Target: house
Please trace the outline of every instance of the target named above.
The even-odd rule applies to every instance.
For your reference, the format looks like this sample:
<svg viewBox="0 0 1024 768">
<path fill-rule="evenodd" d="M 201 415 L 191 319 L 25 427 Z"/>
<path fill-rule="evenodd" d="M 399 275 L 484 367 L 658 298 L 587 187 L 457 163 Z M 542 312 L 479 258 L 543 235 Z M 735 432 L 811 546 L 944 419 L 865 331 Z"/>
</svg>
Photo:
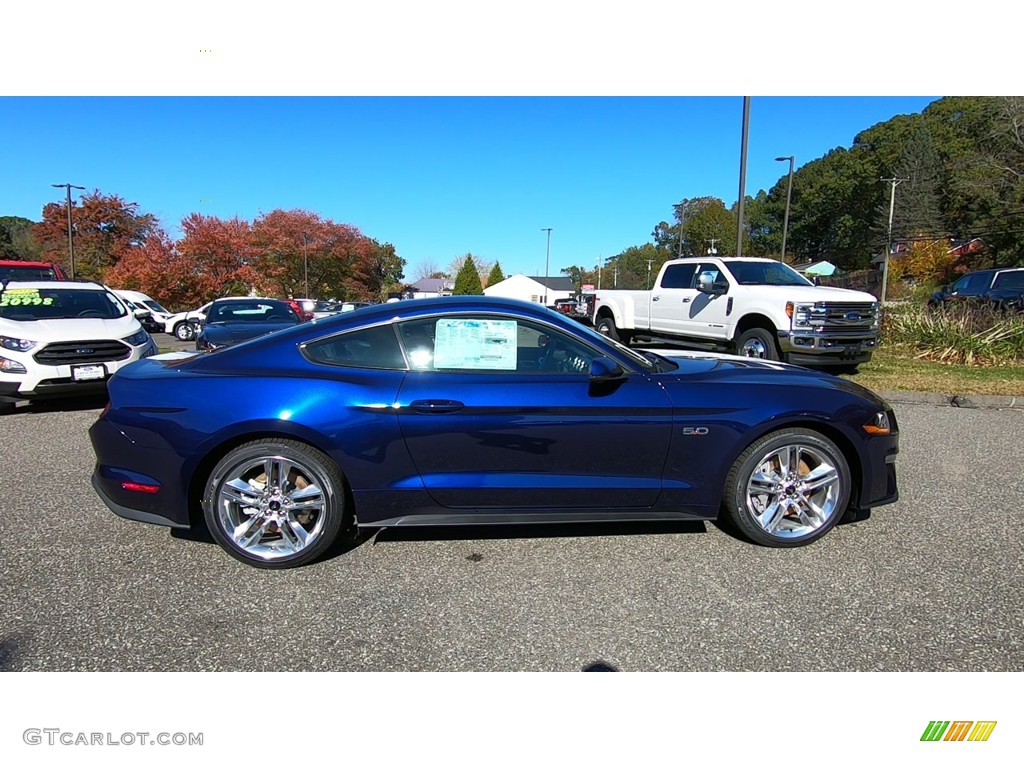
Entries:
<svg viewBox="0 0 1024 768">
<path fill-rule="evenodd" d="M 525 301 L 553 306 L 557 299 L 570 298 L 576 294 L 576 288 L 571 278 L 567 277 L 556 277 L 528 276 L 520 273 L 507 278 L 502 281 L 484 288 L 484 295 L 517 299 Z"/>
<path fill-rule="evenodd" d="M 410 285 L 404 286 L 402 291 L 393 295 L 389 294 L 389 298 L 403 299 L 420 298 L 432 298 L 452 295 L 454 287 L 454 281 L 447 278 L 424 278 Z"/>
</svg>

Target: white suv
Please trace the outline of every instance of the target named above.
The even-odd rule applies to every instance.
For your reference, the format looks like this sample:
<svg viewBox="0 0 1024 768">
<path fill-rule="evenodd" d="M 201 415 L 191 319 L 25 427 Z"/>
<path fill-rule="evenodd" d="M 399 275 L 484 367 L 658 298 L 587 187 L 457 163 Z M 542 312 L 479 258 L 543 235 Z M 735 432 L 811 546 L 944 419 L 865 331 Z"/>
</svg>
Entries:
<svg viewBox="0 0 1024 768">
<path fill-rule="evenodd" d="M 12 282 L 0 283 L 0 413 L 13 411 L 16 401 L 102 393 L 110 376 L 121 367 L 158 352 L 156 344 L 121 300 L 102 284 L 76 281 Z"/>
</svg>

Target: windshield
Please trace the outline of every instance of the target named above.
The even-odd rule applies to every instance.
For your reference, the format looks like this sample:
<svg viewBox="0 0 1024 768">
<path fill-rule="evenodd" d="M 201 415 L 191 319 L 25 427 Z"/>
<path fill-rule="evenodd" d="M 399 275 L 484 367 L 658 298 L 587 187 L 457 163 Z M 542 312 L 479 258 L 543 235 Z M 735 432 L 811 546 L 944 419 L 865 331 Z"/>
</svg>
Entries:
<svg viewBox="0 0 1024 768">
<path fill-rule="evenodd" d="M 165 314 L 170 314 L 169 311 L 162 307 L 157 301 L 150 300 L 143 302 L 145 306 L 154 311 Z"/>
<path fill-rule="evenodd" d="M 0 296 L 0 317 L 16 321 L 26 321 L 81 318 L 114 319 L 126 316 L 127 312 L 124 306 L 109 292 L 101 290 L 50 288 L 31 289 L 25 288 L 12 288 L 5 291 Z"/>
<path fill-rule="evenodd" d="M 207 324 L 226 323 L 251 323 L 268 322 L 285 323 L 292 322 L 297 324 L 301 320 L 288 304 L 278 301 L 234 301 L 211 305 L 207 318 Z"/>
<path fill-rule="evenodd" d="M 724 265 L 740 285 L 812 286 L 813 284 L 790 267 L 780 262 L 734 261 L 726 261 Z"/>
<path fill-rule="evenodd" d="M 58 279 L 53 268 L 48 267 L 13 265 L 4 265 L 0 267 L 0 280 L 35 281 L 48 281 Z"/>
</svg>

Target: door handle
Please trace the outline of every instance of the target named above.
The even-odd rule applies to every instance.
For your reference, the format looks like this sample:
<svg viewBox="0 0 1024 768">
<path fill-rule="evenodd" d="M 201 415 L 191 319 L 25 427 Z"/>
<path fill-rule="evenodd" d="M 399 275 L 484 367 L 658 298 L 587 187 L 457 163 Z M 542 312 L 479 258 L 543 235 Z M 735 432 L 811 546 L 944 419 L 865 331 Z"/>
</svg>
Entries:
<svg viewBox="0 0 1024 768">
<path fill-rule="evenodd" d="M 452 413 L 460 410 L 465 406 L 462 402 L 451 400 L 417 400 L 410 403 L 410 408 L 419 413 L 429 414 L 446 413 Z"/>
<path fill-rule="evenodd" d="M 681 299 L 682 303 L 688 303 L 691 301 L 691 297 L 684 297 Z"/>
<path fill-rule="evenodd" d="M 659 301 L 660 297 L 656 295 L 652 297 L 652 301 Z"/>
</svg>

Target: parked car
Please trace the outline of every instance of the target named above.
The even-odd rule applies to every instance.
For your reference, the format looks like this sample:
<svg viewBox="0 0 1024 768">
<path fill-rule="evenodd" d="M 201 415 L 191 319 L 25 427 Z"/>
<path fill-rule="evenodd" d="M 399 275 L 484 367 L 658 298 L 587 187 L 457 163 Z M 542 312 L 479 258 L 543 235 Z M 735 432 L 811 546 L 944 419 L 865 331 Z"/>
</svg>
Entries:
<svg viewBox="0 0 1024 768">
<path fill-rule="evenodd" d="M 303 324 L 199 356 L 159 356 L 119 372 L 110 383 L 110 404 L 89 431 L 97 460 L 92 482 L 101 499 L 119 517 L 182 528 L 204 525 L 229 555 L 258 568 L 284 568 L 314 561 L 353 527 L 463 524 L 727 519 L 748 538 L 765 546 L 794 547 L 818 540 L 850 510 L 875 507 L 897 500 L 898 425 L 891 408 L 873 392 L 839 377 L 777 362 L 682 350 L 667 356 L 628 347 L 540 305 L 495 297 L 457 296 L 380 305 Z"/>
<path fill-rule="evenodd" d="M 167 318 L 164 329 L 166 333 L 173 335 L 179 340 L 186 341 L 194 339 L 196 335 L 198 327 L 205 318 L 207 311 L 213 302 L 211 301 L 194 310 L 176 313 Z M 252 297 L 245 296 L 243 297 L 223 297 L 227 299 L 248 299 Z"/>
<path fill-rule="evenodd" d="M 999 308 L 1020 310 L 1024 309 L 1022 298 L 1024 291 L 1024 268 L 1012 268 L 980 270 L 966 274 L 932 295 L 928 302 L 928 307 L 935 308 L 957 303 L 973 303 L 992 306 Z"/>
<path fill-rule="evenodd" d="M 149 311 L 149 316 L 146 322 L 142 323 L 150 333 L 166 332 L 167 320 L 174 314 L 164 308 L 161 304 L 144 293 L 137 291 L 115 289 L 113 293 L 126 300 L 132 302 L 135 306 Z"/>
<path fill-rule="evenodd" d="M 225 299 L 213 301 L 196 337 L 196 350 L 210 351 L 235 344 L 287 327 L 303 322 L 303 318 L 288 301 L 272 299 Z"/>
<path fill-rule="evenodd" d="M 57 281 L 0 282 L 0 412 L 12 412 L 17 401 L 76 396 L 103 392 L 110 376 L 128 364 L 157 353 L 156 345 L 134 316 L 110 290 L 97 282 Z"/>
<path fill-rule="evenodd" d="M 11 281 L 40 281 L 67 280 L 67 276 L 59 265 L 53 262 L 24 261 L 16 260 L 0 260 L 0 281 L 6 280 Z"/>
<path fill-rule="evenodd" d="M 313 313 L 313 319 L 317 319 L 344 312 L 349 312 L 362 307 L 373 306 L 374 302 L 366 302 L 348 301 L 342 302 L 321 300 L 316 303 Z"/>
</svg>

